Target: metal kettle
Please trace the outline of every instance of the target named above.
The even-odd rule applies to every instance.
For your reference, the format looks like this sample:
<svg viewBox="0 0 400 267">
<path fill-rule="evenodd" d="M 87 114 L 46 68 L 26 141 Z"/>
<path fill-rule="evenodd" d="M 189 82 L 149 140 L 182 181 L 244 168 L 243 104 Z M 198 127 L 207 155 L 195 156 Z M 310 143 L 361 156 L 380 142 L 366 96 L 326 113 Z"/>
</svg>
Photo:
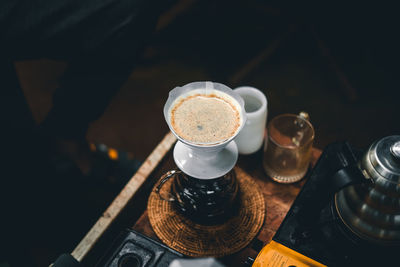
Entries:
<svg viewBox="0 0 400 267">
<path fill-rule="evenodd" d="M 383 138 L 374 142 L 363 155 L 356 165 L 346 169 L 339 170 L 335 175 L 334 179 L 345 181 L 352 185 L 344 186 L 334 195 L 334 202 L 337 214 L 345 225 L 349 229 L 361 239 L 382 245 L 400 245 L 400 134 Z M 349 182 L 350 180 L 358 179 L 360 183 Z"/>
</svg>

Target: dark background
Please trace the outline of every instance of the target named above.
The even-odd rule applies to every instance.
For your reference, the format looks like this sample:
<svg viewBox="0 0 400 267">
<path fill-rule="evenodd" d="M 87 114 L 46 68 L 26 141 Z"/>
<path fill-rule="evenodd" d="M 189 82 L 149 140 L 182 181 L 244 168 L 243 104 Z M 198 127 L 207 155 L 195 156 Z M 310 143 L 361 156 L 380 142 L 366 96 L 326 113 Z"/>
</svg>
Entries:
<svg viewBox="0 0 400 267">
<path fill-rule="evenodd" d="M 111 103 L 102 117 L 91 125 L 87 137 L 90 142 L 101 143 L 130 152 L 138 159 L 143 161 L 168 131 L 162 112 L 169 91 L 176 87 L 195 81 L 208 80 L 223 83 L 232 88 L 245 85 L 253 86 L 263 91 L 268 99 L 268 120 L 281 113 L 295 113 L 307 111 L 316 130 L 315 147 L 322 149 L 333 141 L 346 140 L 363 150 L 375 140 L 385 136 L 399 134 L 399 84 L 397 48 L 398 20 L 395 7 L 381 2 L 366 4 L 313 1 L 211 1 L 179 0 L 164 13 L 160 19 L 154 36 L 131 76 Z M 68 63 L 44 60 L 16 62 L 20 82 L 37 123 L 42 120 L 50 108 L 52 94 L 57 86 L 57 80 L 63 72 Z M 49 246 L 35 251 L 39 263 L 49 262 L 61 251 L 56 251 Z M 76 231 L 75 242 L 65 243 L 65 250 L 61 239 L 60 246 L 66 252 L 71 251 L 84 235 L 85 230 Z M 98 205 L 99 210 L 104 210 L 115 195 L 107 194 Z M 86 219 L 95 222 L 95 217 Z"/>
</svg>

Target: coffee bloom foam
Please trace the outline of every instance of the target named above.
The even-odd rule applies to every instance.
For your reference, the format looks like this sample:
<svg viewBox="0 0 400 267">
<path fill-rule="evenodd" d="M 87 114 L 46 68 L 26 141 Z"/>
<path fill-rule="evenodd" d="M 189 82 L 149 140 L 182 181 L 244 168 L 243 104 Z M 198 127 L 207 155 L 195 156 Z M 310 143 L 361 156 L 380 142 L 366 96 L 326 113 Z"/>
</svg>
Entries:
<svg viewBox="0 0 400 267">
<path fill-rule="evenodd" d="M 177 135 L 189 142 L 200 144 L 220 143 L 234 136 L 238 130 L 242 122 L 239 112 L 240 107 L 236 100 L 224 92 L 213 90 L 206 94 L 199 88 L 181 96 L 174 101 L 170 109 L 170 122 L 173 129 Z"/>
</svg>

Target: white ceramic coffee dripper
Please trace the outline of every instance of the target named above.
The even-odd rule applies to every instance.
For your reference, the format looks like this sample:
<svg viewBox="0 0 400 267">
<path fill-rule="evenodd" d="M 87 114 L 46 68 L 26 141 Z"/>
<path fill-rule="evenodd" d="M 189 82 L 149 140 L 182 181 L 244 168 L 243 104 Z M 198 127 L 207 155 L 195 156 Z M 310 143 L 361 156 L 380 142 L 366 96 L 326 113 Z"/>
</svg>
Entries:
<svg viewBox="0 0 400 267">
<path fill-rule="evenodd" d="M 192 177 L 200 179 L 212 179 L 221 177 L 232 170 L 237 161 L 238 155 L 238 149 L 236 144 L 233 140 L 243 127 L 246 120 L 246 115 L 244 109 L 244 103 L 242 98 L 230 88 L 220 83 L 206 82 L 193 82 L 181 87 L 177 87 L 170 91 L 166 104 L 164 106 L 164 115 L 167 123 L 171 131 L 178 139 L 173 152 L 174 161 L 178 168 L 186 174 Z M 194 91 L 195 93 L 210 94 L 221 92 L 226 93 L 231 99 L 232 104 L 234 104 L 238 111 L 240 116 L 240 125 L 234 134 L 230 138 L 214 143 L 194 143 L 184 139 L 175 132 L 170 122 L 170 111 L 175 100 L 180 97 L 187 95 Z"/>
</svg>

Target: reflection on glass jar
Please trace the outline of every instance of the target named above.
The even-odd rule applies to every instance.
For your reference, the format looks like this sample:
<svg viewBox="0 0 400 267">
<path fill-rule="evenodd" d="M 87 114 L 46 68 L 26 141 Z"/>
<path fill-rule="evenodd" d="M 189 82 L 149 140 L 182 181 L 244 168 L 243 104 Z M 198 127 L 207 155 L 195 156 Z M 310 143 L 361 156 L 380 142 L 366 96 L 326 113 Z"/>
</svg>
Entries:
<svg viewBox="0 0 400 267">
<path fill-rule="evenodd" d="M 221 177 L 213 179 L 200 179 L 189 176 L 180 171 L 174 171 L 173 175 L 169 175 L 166 179 L 173 178 L 172 184 L 170 190 L 170 196 L 168 200 L 159 193 L 164 200 L 173 202 L 175 208 L 191 220 L 197 223 L 204 224 L 218 224 L 224 222 L 234 215 L 238 208 L 239 188 L 234 170 L 232 170 Z M 159 189 L 165 181 L 161 178 L 160 184 L 156 187 Z"/>
</svg>

